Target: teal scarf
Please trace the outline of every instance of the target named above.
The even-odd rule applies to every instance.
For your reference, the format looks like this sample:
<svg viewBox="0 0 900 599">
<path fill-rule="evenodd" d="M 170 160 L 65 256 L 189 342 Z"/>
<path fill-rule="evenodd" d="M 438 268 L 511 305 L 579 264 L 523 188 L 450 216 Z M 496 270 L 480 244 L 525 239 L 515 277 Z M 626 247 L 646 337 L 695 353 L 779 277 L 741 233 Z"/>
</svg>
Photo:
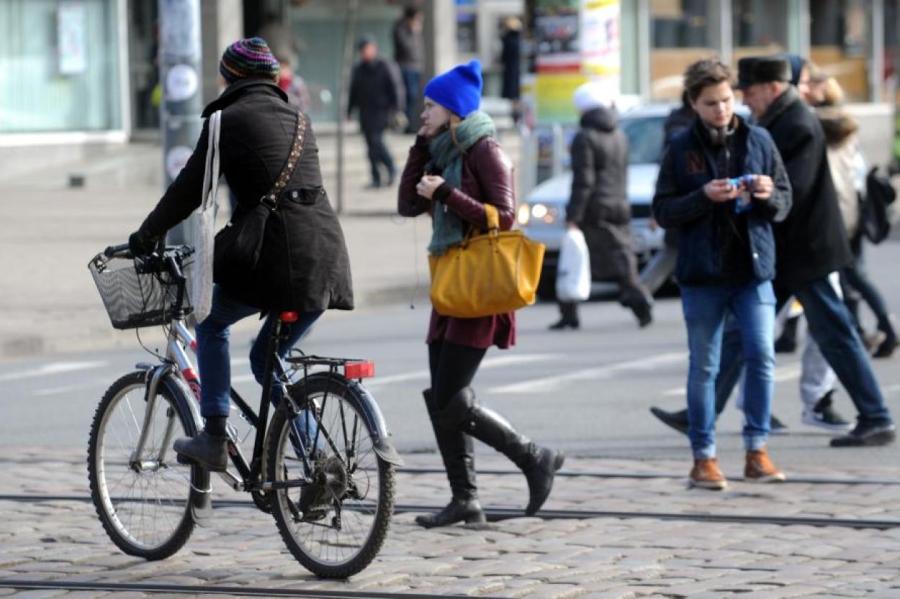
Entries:
<svg viewBox="0 0 900 599">
<path fill-rule="evenodd" d="M 463 154 L 483 137 L 495 137 L 496 131 L 493 121 L 487 114 L 479 111 L 471 114 L 460 123 L 456 130 L 456 144 L 449 130 L 444 131 L 431 140 L 430 147 L 431 160 L 425 172 L 439 172 L 450 187 L 458 189 L 461 187 Z M 443 255 L 450 246 L 460 243 L 464 239 L 466 231 L 465 222 L 441 202 L 435 200 L 433 210 L 433 234 L 427 250 L 432 255 Z"/>
</svg>

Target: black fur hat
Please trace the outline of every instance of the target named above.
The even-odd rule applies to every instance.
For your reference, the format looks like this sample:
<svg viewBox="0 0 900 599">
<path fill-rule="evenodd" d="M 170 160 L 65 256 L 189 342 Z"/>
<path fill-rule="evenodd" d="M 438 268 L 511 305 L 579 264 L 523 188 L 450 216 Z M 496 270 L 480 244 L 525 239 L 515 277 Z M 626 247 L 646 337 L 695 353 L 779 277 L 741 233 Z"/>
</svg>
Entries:
<svg viewBox="0 0 900 599">
<path fill-rule="evenodd" d="M 742 89 L 754 84 L 778 81 L 789 82 L 791 78 L 791 66 L 787 60 L 777 57 L 748 57 L 738 60 L 738 88 Z"/>
</svg>

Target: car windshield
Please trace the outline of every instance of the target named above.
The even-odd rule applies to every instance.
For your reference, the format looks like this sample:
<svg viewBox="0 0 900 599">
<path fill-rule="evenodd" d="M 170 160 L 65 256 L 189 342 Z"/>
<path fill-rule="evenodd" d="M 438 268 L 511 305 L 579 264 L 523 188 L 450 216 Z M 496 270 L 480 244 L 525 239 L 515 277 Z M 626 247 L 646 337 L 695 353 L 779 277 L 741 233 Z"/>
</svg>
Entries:
<svg viewBox="0 0 900 599">
<path fill-rule="evenodd" d="M 622 119 L 620 125 L 629 142 L 629 164 L 637 164 L 660 163 L 663 148 L 665 116 L 650 116 L 646 117 L 635 117 Z"/>
</svg>

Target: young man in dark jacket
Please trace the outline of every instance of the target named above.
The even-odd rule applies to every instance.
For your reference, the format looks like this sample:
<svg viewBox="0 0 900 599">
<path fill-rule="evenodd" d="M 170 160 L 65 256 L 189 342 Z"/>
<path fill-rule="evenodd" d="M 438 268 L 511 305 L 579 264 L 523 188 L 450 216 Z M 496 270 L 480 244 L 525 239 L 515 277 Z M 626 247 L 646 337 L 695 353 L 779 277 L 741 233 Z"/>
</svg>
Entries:
<svg viewBox="0 0 900 599">
<path fill-rule="evenodd" d="M 784 219 L 791 206 L 790 187 L 781 160 L 768 133 L 735 115 L 730 69 L 718 61 L 704 60 L 690 65 L 685 73 L 685 89 L 698 116 L 691 127 L 674 136 L 663 158 L 653 201 L 653 215 L 663 228 L 679 229 L 677 275 L 681 288 L 690 355 L 687 389 L 690 439 L 694 460 L 689 483 L 698 488 L 723 489 L 727 484 L 716 462 L 715 425 L 715 385 L 726 315 L 734 315 L 747 357 L 743 433 L 746 450 L 745 481 L 772 482 L 786 478 L 769 460 L 766 447 L 774 385 L 774 358 L 773 341 L 775 297 L 771 282 L 775 275 L 775 243 L 771 224 Z"/>
<path fill-rule="evenodd" d="M 831 445 L 837 447 L 889 444 L 895 439 L 895 429 L 864 346 L 855 329 L 849 312 L 828 281 L 828 275 L 848 265 L 852 258 L 826 155 L 826 145 L 822 128 L 818 120 L 801 99 L 796 89 L 789 84 L 790 70 L 785 60 L 769 57 L 750 57 L 739 60 L 739 85 L 755 119 L 770 132 L 783 159 L 793 190 L 793 208 L 788 218 L 775 228 L 778 256 L 776 287 L 781 305 L 793 294 L 803 305 L 811 334 L 853 401 L 858 411 L 857 425 L 848 435 L 832 439 Z M 737 352 L 726 349 L 723 360 L 740 359 Z M 726 339 L 726 346 L 736 347 Z"/>
<path fill-rule="evenodd" d="M 280 66 L 261 37 L 237 41 L 224 51 L 219 70 L 229 87 L 202 111 L 203 118 L 222 110 L 220 151 L 221 171 L 238 200 L 231 222 L 239 222 L 271 189 L 290 156 L 299 124 L 302 128 L 302 151 L 288 183 L 276 201 L 278 209 L 268 216 L 259 262 L 253 271 L 236 270 L 216 271 L 211 312 L 197 327 L 197 356 L 201 379 L 201 414 L 205 420 L 205 429 L 193 438 L 176 440 L 175 451 L 217 472 L 227 468 L 226 431 L 230 385 L 229 330 L 233 323 L 261 312 L 269 314 L 250 352 L 251 369 L 257 381 L 262 383 L 269 333 L 280 311 L 298 311 L 300 319 L 287 327 L 278 351 L 283 357 L 326 309 L 353 309 L 353 299 L 348 255 L 341 227 L 324 191 L 315 140 L 309 120 L 288 103 L 287 96 L 276 84 Z M 208 119 L 204 124 L 196 148 L 177 177 L 128 243 L 135 255 L 148 254 L 166 231 L 189 216 L 201 203 L 208 142 Z"/>
<path fill-rule="evenodd" d="M 627 194 L 628 140 L 618 126 L 618 118 L 607 97 L 605 88 L 597 82 L 588 82 L 579 87 L 574 94 L 574 103 L 581 114 L 580 127 L 572 142 L 571 153 L 573 178 L 570 199 L 566 209 L 566 223 L 568 227 L 581 229 L 590 252 L 592 278 L 616 280 L 620 289 L 619 302 L 633 311 L 642 328 L 652 322 L 651 295 L 639 281 L 636 260 L 632 248 L 630 224 L 631 214 Z M 577 305 L 573 302 L 559 302 L 561 317 L 550 329 L 579 328 Z"/>
</svg>

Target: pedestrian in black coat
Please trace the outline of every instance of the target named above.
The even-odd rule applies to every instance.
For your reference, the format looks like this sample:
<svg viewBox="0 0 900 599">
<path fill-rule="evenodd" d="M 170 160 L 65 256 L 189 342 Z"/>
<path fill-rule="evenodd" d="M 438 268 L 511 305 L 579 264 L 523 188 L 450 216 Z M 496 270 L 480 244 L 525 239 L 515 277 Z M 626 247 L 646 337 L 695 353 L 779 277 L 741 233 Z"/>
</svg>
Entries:
<svg viewBox="0 0 900 599">
<path fill-rule="evenodd" d="M 387 185 L 392 185 L 396 175 L 396 168 L 392 157 L 384 142 L 383 135 L 394 113 L 403 110 L 404 104 L 399 71 L 395 65 L 378 56 L 378 48 L 374 38 L 364 36 L 358 44 L 360 60 L 354 68 L 351 79 L 347 112 L 349 118 L 354 110 L 358 110 L 360 127 L 366 142 L 371 171 L 371 188 L 379 188 L 382 183 L 381 166 L 387 170 Z"/>
<path fill-rule="evenodd" d="M 521 116 L 520 104 L 521 86 L 521 21 L 515 17 L 508 17 L 504 22 L 504 32 L 501 38 L 501 54 L 502 74 L 501 97 L 511 100 L 513 121 L 517 123 Z"/>
<path fill-rule="evenodd" d="M 197 352 L 201 381 L 201 414 L 206 420 L 204 431 L 194 438 L 176 440 L 175 451 L 217 472 L 227 466 L 226 435 L 230 385 L 229 328 L 237 321 L 263 312 L 269 314 L 250 353 L 251 368 L 258 382 L 262 381 L 271 329 L 282 311 L 298 312 L 297 322 L 284 325 L 279 354 L 284 356 L 327 308 L 353 309 L 353 298 L 348 255 L 341 227 L 324 191 L 315 138 L 306 116 L 301 156 L 272 213 L 268 214 L 259 263 L 252 272 L 217 268 L 210 314 L 197 325 Z M 238 223 L 273 187 L 289 158 L 301 117 L 276 83 L 280 65 L 262 38 L 253 38 L 236 42 L 227 48 L 220 63 L 220 73 L 229 85 L 221 95 L 203 110 L 203 118 L 221 109 L 220 169 L 238 201 L 231 222 Z M 205 121 L 194 153 L 128 244 L 136 255 L 148 253 L 167 230 L 189 216 L 201 203 L 210 123 Z"/>
<path fill-rule="evenodd" d="M 575 93 L 574 102 L 581 113 L 580 128 L 573 139 L 571 147 L 572 167 L 572 189 L 566 212 L 567 227 L 582 229 L 590 254 L 592 279 L 613 279 L 620 287 L 620 304 L 631 309 L 642 327 L 652 322 L 651 295 L 639 281 L 636 259 L 633 252 L 630 226 L 631 212 L 627 196 L 628 140 L 619 127 L 617 114 L 604 97 L 605 91 L 598 83 L 589 82 L 579 87 Z M 580 326 L 576 304 L 572 302 L 559 302 L 561 318 L 549 328 L 559 330 L 568 327 L 576 329 Z"/>
<path fill-rule="evenodd" d="M 882 445 L 893 442 L 895 435 L 894 425 L 863 344 L 853 324 L 851 315 L 828 281 L 828 275 L 847 266 L 852 258 L 827 158 L 824 134 L 819 120 L 802 101 L 796 88 L 790 85 L 791 71 L 786 60 L 769 57 L 749 57 L 739 60 L 739 86 L 744 94 L 744 99 L 758 123 L 769 131 L 782 157 L 793 191 L 793 207 L 787 218 L 775 226 L 777 257 L 776 290 L 782 305 L 791 294 L 801 302 L 813 339 L 847 391 L 858 411 L 857 425 L 848 435 L 832 439 L 831 446 Z M 722 365 L 739 355 L 738 345 L 727 334 L 723 346 Z"/>
</svg>

